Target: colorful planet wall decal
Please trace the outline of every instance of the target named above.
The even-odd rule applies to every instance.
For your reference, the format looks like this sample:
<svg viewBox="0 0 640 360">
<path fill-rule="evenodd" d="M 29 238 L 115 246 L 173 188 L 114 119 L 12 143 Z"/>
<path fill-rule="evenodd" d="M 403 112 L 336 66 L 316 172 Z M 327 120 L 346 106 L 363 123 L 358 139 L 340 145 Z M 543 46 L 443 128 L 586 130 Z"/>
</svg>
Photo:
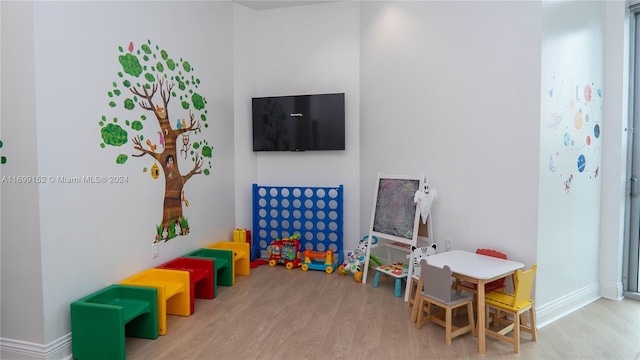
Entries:
<svg viewBox="0 0 640 360">
<path fill-rule="evenodd" d="M 548 104 L 547 112 L 542 117 L 545 121 L 542 128 L 541 138 L 547 153 L 549 173 L 560 179 L 565 191 L 569 193 L 572 186 L 577 182 L 581 183 L 588 179 L 594 179 L 598 177 L 599 167 L 601 163 L 601 148 L 600 137 L 603 112 L 602 99 L 602 91 L 594 82 L 581 80 L 577 78 L 569 80 L 553 76 L 551 85 L 547 89 L 548 98 L 542 100 Z"/>
<path fill-rule="evenodd" d="M 579 155 L 577 163 L 577 167 L 578 171 L 582 173 L 585 169 L 586 165 L 586 160 L 585 156 L 581 154 L 582 155 Z"/>
<path fill-rule="evenodd" d="M 585 85 L 584 90 L 584 97 L 586 102 L 590 102 L 592 98 L 592 90 L 590 86 L 591 85 Z"/>
</svg>

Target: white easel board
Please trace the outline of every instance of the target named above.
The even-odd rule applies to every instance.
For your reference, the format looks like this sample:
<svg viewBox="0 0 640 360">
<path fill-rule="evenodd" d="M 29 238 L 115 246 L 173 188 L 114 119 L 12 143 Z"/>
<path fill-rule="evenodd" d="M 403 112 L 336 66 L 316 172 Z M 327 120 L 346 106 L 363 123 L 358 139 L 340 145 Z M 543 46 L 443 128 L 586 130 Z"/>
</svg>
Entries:
<svg viewBox="0 0 640 360">
<path fill-rule="evenodd" d="M 389 175 L 378 173 L 374 195 L 374 203 L 366 253 L 366 257 L 363 272 L 362 284 L 366 284 L 372 246 L 372 240 L 374 236 L 380 240 L 376 246 L 393 246 L 394 242 L 407 247 L 417 244 L 420 217 L 419 206 L 414 201 L 415 192 L 423 187 L 425 174 L 415 175 Z"/>
</svg>

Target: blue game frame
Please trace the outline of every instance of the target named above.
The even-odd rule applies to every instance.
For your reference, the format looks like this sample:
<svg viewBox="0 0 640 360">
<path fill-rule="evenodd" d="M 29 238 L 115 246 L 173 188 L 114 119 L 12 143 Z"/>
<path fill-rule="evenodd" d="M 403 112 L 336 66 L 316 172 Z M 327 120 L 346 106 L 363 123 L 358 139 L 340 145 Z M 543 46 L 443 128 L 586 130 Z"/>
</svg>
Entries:
<svg viewBox="0 0 640 360">
<path fill-rule="evenodd" d="M 252 246 L 260 252 L 252 251 L 252 261 L 257 257 L 266 257 L 267 249 L 271 242 L 277 238 L 287 238 L 295 234 L 300 234 L 301 251 L 308 249 L 316 251 L 325 251 L 330 249 L 334 251 L 338 264 L 342 264 L 343 250 L 343 184 L 337 187 L 269 186 L 261 186 L 253 183 L 253 219 Z"/>
</svg>

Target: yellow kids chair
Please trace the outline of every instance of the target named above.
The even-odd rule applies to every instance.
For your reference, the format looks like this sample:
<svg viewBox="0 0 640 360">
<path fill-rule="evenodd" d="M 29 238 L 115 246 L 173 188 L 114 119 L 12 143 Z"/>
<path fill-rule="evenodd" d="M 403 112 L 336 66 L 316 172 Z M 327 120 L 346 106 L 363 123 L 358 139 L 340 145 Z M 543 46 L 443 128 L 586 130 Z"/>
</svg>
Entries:
<svg viewBox="0 0 640 360">
<path fill-rule="evenodd" d="M 531 293 L 535 274 L 537 267 L 535 264 L 527 271 L 517 270 L 515 274 L 514 290 L 513 294 L 507 293 L 503 291 L 496 291 L 486 294 L 485 298 L 487 319 L 487 324 L 486 335 L 509 343 L 513 345 L 515 353 L 518 353 L 520 348 L 520 330 L 531 333 L 533 342 L 537 340 L 536 319 L 534 302 L 531 298 Z M 490 322 L 489 319 L 490 309 L 495 309 L 495 313 L 493 314 L 494 326 L 498 327 L 502 325 L 507 325 L 496 331 L 489 329 Z M 525 313 L 529 311 L 530 323 L 528 327 L 526 324 Z M 509 313 L 513 319 L 512 322 L 507 316 Z M 506 335 L 513 332 L 512 338 Z M 504 311 L 504 318 L 500 315 Z"/>
</svg>

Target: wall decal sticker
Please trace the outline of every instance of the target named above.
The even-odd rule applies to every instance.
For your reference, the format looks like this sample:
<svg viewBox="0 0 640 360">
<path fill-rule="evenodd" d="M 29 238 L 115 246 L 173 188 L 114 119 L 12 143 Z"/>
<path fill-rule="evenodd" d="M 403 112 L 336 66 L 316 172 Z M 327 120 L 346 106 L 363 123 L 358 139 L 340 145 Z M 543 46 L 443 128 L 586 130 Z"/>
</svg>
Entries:
<svg viewBox="0 0 640 360">
<path fill-rule="evenodd" d="M 112 89 L 107 92 L 109 109 L 115 116 L 103 115 L 99 123 L 102 141 L 100 148 L 129 146 L 133 150 L 132 157 L 152 160 L 143 164 L 143 172 L 147 172 L 149 164 L 152 179 L 164 179 L 165 189 L 161 223 L 156 226 L 154 242 L 167 241 L 179 235 L 189 234 L 189 223 L 183 212 L 183 204 L 188 207 L 189 203 L 185 198 L 185 185 L 193 176 L 201 174 L 210 175 L 213 147 L 203 138 L 202 130 L 208 128 L 206 100 L 198 91 L 200 80 L 193 75 L 194 69 L 188 61 L 171 57 L 167 51 L 148 41 L 139 46 L 130 41 L 126 49 L 120 46 L 117 60 L 122 67 L 112 85 Z M 125 164 L 129 159 L 129 155 L 121 153 L 116 156 L 116 164 Z M 183 174 L 180 169 L 189 170 Z M 121 122 L 119 116 L 125 117 Z"/>
<path fill-rule="evenodd" d="M 153 179 L 158 179 L 159 177 L 159 168 L 157 164 L 158 163 L 154 163 L 151 168 L 151 175 Z"/>
<path fill-rule="evenodd" d="M 6 164 L 7 160 L 5 156 L 1 156 L 0 159 L 0 164 Z M 3 144 L 3 143 L 0 139 L 0 148 L 2 148 Z"/>
<path fill-rule="evenodd" d="M 549 152 L 548 159 L 548 168 L 551 173 L 559 178 L 559 184 L 566 193 L 570 193 L 571 187 L 577 181 L 597 178 L 601 161 L 601 124 L 603 116 L 603 106 L 602 91 L 595 83 L 578 79 L 565 80 L 554 77 L 551 88 L 547 92 L 547 97 L 550 113 L 546 114 L 548 120 L 541 135 L 544 142 L 544 148 Z"/>
</svg>

